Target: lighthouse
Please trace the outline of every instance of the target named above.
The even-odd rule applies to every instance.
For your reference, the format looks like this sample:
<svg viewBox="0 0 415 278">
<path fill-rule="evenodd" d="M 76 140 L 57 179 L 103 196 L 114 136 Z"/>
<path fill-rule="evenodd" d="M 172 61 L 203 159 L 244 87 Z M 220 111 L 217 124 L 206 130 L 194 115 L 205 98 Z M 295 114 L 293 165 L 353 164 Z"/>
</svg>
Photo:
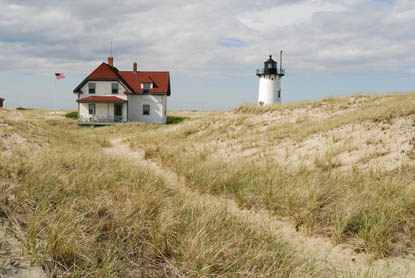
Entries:
<svg viewBox="0 0 415 278">
<path fill-rule="evenodd" d="M 256 70 L 256 75 L 260 78 L 259 83 L 259 91 L 258 104 L 262 106 L 263 105 L 270 105 L 281 102 L 281 78 L 285 75 L 285 71 L 282 67 L 282 50 L 280 53 L 280 68 L 278 68 L 277 62 L 272 59 L 272 55 L 270 55 L 268 60 L 264 62 L 264 68 Z"/>
</svg>

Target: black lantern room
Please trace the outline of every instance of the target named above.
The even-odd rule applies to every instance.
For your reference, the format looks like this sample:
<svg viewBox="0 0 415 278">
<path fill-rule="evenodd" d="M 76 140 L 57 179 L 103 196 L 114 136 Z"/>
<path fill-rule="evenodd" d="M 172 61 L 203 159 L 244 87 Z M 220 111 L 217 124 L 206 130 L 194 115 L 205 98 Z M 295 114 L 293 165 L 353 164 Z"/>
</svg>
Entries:
<svg viewBox="0 0 415 278">
<path fill-rule="evenodd" d="M 260 77 L 266 75 L 276 75 L 281 76 L 281 77 L 285 75 L 285 70 L 281 68 L 282 62 L 282 52 L 281 50 L 280 59 L 280 66 L 279 70 L 278 67 L 277 62 L 272 59 L 272 55 L 270 55 L 268 60 L 264 62 L 264 67 L 263 69 L 259 69 L 256 71 L 256 75 Z"/>
<path fill-rule="evenodd" d="M 264 74 L 277 74 L 277 62 L 272 59 L 272 55 L 270 55 L 268 60 L 264 62 Z"/>
</svg>

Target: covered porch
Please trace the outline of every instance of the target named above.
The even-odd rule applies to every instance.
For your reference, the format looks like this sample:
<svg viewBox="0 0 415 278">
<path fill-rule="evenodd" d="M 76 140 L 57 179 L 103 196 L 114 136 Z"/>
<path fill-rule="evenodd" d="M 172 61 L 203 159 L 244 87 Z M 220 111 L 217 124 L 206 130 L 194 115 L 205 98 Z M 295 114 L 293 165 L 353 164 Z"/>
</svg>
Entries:
<svg viewBox="0 0 415 278">
<path fill-rule="evenodd" d="M 127 120 L 127 100 L 119 97 L 113 96 L 94 96 L 76 100 L 78 103 L 78 125 L 110 125 L 128 121 Z"/>
</svg>

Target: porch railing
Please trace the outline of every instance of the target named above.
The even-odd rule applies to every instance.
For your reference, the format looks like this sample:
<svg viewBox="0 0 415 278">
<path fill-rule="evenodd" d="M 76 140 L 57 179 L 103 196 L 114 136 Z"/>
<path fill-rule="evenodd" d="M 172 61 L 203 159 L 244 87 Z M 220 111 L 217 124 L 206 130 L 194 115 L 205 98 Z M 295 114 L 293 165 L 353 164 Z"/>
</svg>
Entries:
<svg viewBox="0 0 415 278">
<path fill-rule="evenodd" d="M 99 117 L 95 115 L 89 115 L 87 116 L 81 116 L 78 118 L 78 122 L 81 123 L 114 123 L 123 122 L 122 116 L 104 117 Z"/>
</svg>

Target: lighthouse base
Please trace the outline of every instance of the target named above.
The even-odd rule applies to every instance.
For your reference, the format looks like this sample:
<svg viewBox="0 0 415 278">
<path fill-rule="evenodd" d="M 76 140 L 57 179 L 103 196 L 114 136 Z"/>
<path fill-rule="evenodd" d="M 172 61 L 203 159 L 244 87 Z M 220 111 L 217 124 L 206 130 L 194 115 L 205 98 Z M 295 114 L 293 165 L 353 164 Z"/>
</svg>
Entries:
<svg viewBox="0 0 415 278">
<path fill-rule="evenodd" d="M 259 84 L 259 91 L 258 104 L 261 105 L 269 105 L 276 104 L 281 102 L 281 84 L 280 79 L 278 75 L 264 75 L 260 77 Z"/>
</svg>

